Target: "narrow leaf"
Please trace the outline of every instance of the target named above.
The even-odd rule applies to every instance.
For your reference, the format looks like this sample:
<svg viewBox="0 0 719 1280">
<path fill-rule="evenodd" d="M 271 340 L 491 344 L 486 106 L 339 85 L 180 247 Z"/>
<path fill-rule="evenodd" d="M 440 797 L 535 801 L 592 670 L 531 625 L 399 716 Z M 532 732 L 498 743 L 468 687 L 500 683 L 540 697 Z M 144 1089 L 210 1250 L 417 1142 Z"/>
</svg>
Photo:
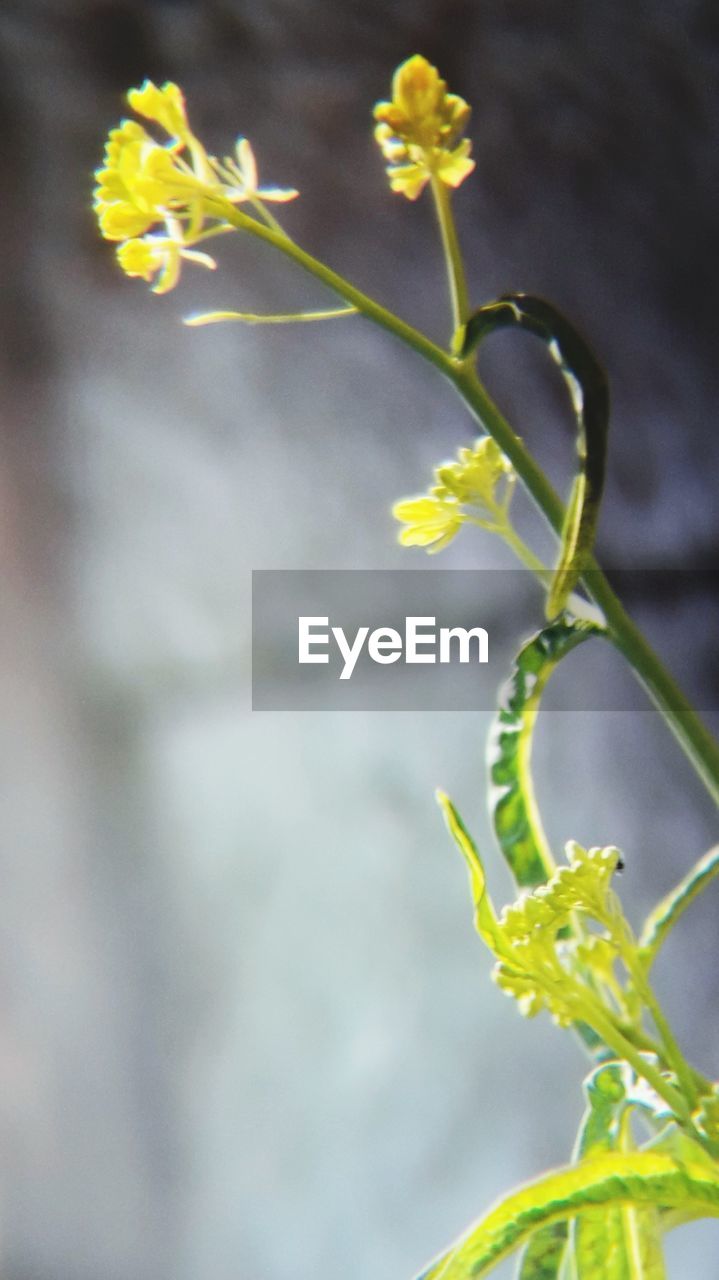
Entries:
<svg viewBox="0 0 719 1280">
<path fill-rule="evenodd" d="M 697 1165 L 680 1163 L 668 1156 L 641 1152 L 627 1154 L 611 1153 L 584 1161 L 580 1165 L 554 1172 L 513 1193 L 494 1208 L 424 1272 L 420 1280 L 472 1280 L 483 1275 L 527 1240 L 530 1235 L 553 1222 L 571 1219 L 587 1208 L 612 1207 L 627 1204 L 671 1209 L 693 1207 L 706 1216 L 719 1217 L 719 1173 Z"/>
<path fill-rule="evenodd" d="M 341 308 L 320 311 L 280 314 L 259 314 L 222 310 L 200 313 L 186 317 L 182 322 L 189 328 L 230 321 L 236 321 L 251 325 L 277 325 L 327 320 L 357 314 L 357 308 L 350 306 Z"/>
<path fill-rule="evenodd" d="M 496 913 L 486 890 L 486 880 L 482 863 L 477 849 L 462 820 L 448 796 L 439 789 L 436 796 L 449 831 L 467 864 L 475 909 L 475 927 L 480 936 L 489 948 L 496 953 L 502 946 L 497 923 Z"/>
<path fill-rule="evenodd" d="M 719 873 L 719 844 L 704 855 L 687 875 L 652 911 L 645 922 L 640 939 L 640 946 L 647 968 L 651 966 L 666 937 L 686 909 Z"/>
<path fill-rule="evenodd" d="M 578 471 L 573 485 L 562 532 L 559 559 L 546 606 L 547 619 L 551 620 L 565 609 L 571 592 L 586 567 L 594 542 L 604 482 L 609 416 L 609 389 L 604 371 L 583 337 L 557 309 L 545 300 L 527 294 L 508 294 L 476 311 L 468 320 L 461 336 L 460 358 L 466 359 L 485 337 L 499 328 L 518 327 L 538 336 L 559 368 L 568 389 L 577 425 Z"/>
<path fill-rule="evenodd" d="M 517 656 L 511 676 L 500 696 L 500 706 L 491 729 L 487 752 L 490 780 L 490 805 L 495 835 L 519 887 L 532 887 L 546 881 L 553 871 L 555 864 L 540 818 L 531 775 L 531 757 L 533 732 L 542 694 L 550 677 L 562 658 L 590 636 L 607 634 L 596 624 L 563 619 L 544 629 L 526 642 Z"/>
</svg>

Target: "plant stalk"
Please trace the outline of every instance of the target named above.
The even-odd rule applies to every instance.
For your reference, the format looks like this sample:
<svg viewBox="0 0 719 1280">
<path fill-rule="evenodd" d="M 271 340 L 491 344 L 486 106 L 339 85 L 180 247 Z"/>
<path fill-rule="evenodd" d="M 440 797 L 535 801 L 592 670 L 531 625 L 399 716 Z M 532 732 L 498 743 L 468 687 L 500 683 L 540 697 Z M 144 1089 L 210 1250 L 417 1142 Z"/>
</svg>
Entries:
<svg viewBox="0 0 719 1280">
<path fill-rule="evenodd" d="M 469 312 L 469 303 L 466 276 L 451 204 L 451 193 L 447 186 L 437 175 L 433 174 L 431 181 L 431 188 L 441 237 L 447 272 L 453 319 L 453 329 L 455 333 L 466 322 Z"/>
</svg>

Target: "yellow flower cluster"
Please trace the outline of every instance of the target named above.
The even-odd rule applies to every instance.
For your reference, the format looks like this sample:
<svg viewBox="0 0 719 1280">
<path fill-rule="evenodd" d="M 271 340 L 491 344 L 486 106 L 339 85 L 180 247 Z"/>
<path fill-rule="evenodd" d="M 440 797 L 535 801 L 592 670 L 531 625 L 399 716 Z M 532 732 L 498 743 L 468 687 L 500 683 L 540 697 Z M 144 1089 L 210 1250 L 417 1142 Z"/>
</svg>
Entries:
<svg viewBox="0 0 719 1280">
<path fill-rule="evenodd" d="M 558 868 L 547 882 L 530 891 L 524 891 L 517 902 L 503 909 L 498 921 L 499 934 L 504 945 L 497 953 L 497 964 L 492 976 L 501 990 L 517 999 L 520 1010 L 525 1016 L 532 1016 L 546 1007 L 559 1025 L 568 1025 L 578 1017 L 583 985 L 579 970 L 588 957 L 583 938 L 560 942 L 559 936 L 574 915 L 585 915 L 608 930 L 606 935 L 590 935 L 591 941 L 599 943 L 607 954 L 601 956 L 603 976 L 608 977 L 624 943 L 630 943 L 629 932 L 617 899 L 610 887 L 610 880 L 620 862 L 619 851 L 613 847 L 584 849 L 573 841 L 565 846 L 569 865 Z M 576 979 L 574 986 L 566 981 L 568 972 Z"/>
<path fill-rule="evenodd" d="M 137 120 L 124 120 L 109 134 L 103 165 L 97 172 L 94 206 L 102 236 L 118 243 L 117 258 L 125 274 L 155 281 L 154 292 L 165 293 L 177 283 L 183 258 L 214 269 L 215 260 L 193 246 L 231 228 L 222 215 L 222 203 L 249 203 L 261 212 L 263 201 L 287 201 L 297 196 L 297 191 L 259 187 L 253 150 L 246 139 L 238 139 L 235 156 L 219 160 L 209 155 L 190 128 L 182 91 L 170 81 L 161 87 L 148 80 L 139 88 L 130 90 L 127 96 L 130 107 L 145 120 L 160 127 L 169 137 L 162 144 Z"/>
<path fill-rule="evenodd" d="M 497 915 L 486 888 L 486 880 L 481 858 L 455 807 L 443 792 L 436 793 L 451 835 L 468 865 L 475 907 L 475 927 L 496 960 L 493 977 L 500 989 L 512 996 L 525 1016 L 533 1016 L 545 1008 L 562 1027 L 581 1020 L 591 1026 L 597 1009 L 597 984 L 604 981 L 629 1017 L 631 1002 L 619 988 L 613 970 L 618 959 L 630 966 L 637 952 L 636 944 L 609 882 L 621 863 L 619 851 L 613 847 L 584 849 L 573 841 L 566 845 L 568 865 L 557 868 L 547 882 L 531 890 L 524 890 L 517 901 Z M 585 929 L 576 923 L 581 916 L 592 921 L 592 929 Z M 564 936 L 569 924 L 573 936 Z M 598 966 L 586 962 L 598 958 Z M 596 945 L 598 956 L 590 955 Z"/>
<path fill-rule="evenodd" d="M 398 502 L 393 508 L 394 517 L 407 526 L 398 534 L 401 545 L 424 547 L 432 555 L 450 543 L 464 522 L 473 523 L 492 531 L 505 529 L 515 478 L 513 468 L 492 438 L 487 436 L 477 441 L 473 448 L 461 448 L 457 461 L 442 465 L 435 470 L 436 483 L 427 495 Z"/>
<path fill-rule="evenodd" d="M 449 93 L 437 70 L 423 56 L 415 55 L 400 65 L 394 75 L 392 87 L 392 100 L 378 102 L 373 113 L 377 122 L 375 136 L 385 158 L 391 188 L 412 200 L 416 200 L 432 177 L 455 189 L 473 170 L 476 164 L 470 159 L 471 143 L 462 137 L 470 115 L 470 107 L 462 98 Z"/>
</svg>

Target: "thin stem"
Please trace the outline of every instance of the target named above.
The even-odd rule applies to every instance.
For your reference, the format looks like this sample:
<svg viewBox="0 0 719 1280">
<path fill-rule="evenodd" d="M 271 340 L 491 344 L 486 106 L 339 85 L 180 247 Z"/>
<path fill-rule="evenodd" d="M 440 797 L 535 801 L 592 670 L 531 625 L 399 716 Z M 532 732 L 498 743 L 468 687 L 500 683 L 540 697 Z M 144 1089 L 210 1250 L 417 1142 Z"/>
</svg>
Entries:
<svg viewBox="0 0 719 1280">
<path fill-rule="evenodd" d="M 464 520 L 468 523 L 498 535 L 513 552 L 523 565 L 534 574 L 546 589 L 551 588 L 552 573 L 534 553 L 514 530 L 504 510 L 496 510 L 496 520 L 490 520 L 465 514 Z"/>
<path fill-rule="evenodd" d="M 451 204 L 451 194 L 448 186 L 434 173 L 431 179 L 431 188 L 441 236 L 447 272 L 453 318 L 453 331 L 455 332 L 466 322 L 469 312 L 469 304 L 466 277 Z"/>
<path fill-rule="evenodd" d="M 456 359 L 429 338 L 372 299 L 279 232 L 244 214 L 220 196 L 206 199 L 206 208 L 212 215 L 272 245 L 386 331 L 388 331 L 439 370 L 454 387 L 477 422 L 489 433 L 507 456 L 534 501 L 557 534 L 561 534 L 565 508 L 544 473 L 489 396 L 472 367 Z M 719 805 L 719 747 L 675 682 L 624 609 L 592 556 L 582 581 L 602 611 L 614 643 L 625 656 L 715 801 Z"/>
<path fill-rule="evenodd" d="M 690 1125 L 690 1110 L 685 1099 L 661 1074 L 631 1043 L 619 1030 L 599 1003 L 591 1002 L 591 1017 L 584 1009 L 577 1015 L 591 1025 L 609 1047 L 621 1058 L 625 1058 L 634 1069 L 637 1075 L 647 1080 L 657 1094 L 665 1100 L 679 1121 L 686 1125 Z"/>
<path fill-rule="evenodd" d="M 523 565 L 537 576 L 542 585 L 549 589 L 552 579 L 552 573 L 525 543 L 510 524 L 507 524 L 506 529 L 499 530 L 501 537 L 514 553 Z"/>
<path fill-rule="evenodd" d="M 691 1068 L 684 1057 L 656 996 L 646 978 L 641 965 L 634 963 L 630 957 L 626 956 L 624 961 L 636 990 L 651 1016 L 661 1040 L 667 1065 L 673 1070 L 677 1077 L 691 1108 L 695 1108 L 697 1101 L 697 1094 Z"/>
<path fill-rule="evenodd" d="M 255 196 L 250 198 L 249 203 L 254 207 L 268 227 L 272 229 L 289 240 L 290 238 L 279 222 L 267 207 L 262 200 Z"/>
<path fill-rule="evenodd" d="M 282 252 L 305 271 L 353 306 L 362 314 L 383 329 L 391 333 L 447 376 L 457 364 L 445 350 L 412 326 L 367 295 L 306 251 L 285 235 L 249 216 L 221 197 L 207 195 L 205 206 L 210 215 L 228 223 L 238 230 L 248 232 Z"/>
</svg>

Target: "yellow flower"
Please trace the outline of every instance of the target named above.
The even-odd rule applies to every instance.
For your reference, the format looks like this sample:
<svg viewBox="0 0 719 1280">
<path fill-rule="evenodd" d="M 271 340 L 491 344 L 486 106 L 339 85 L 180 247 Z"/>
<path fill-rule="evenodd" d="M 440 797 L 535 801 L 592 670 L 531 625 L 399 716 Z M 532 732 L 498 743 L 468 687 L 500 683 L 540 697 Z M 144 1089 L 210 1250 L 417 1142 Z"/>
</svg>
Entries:
<svg viewBox="0 0 719 1280">
<path fill-rule="evenodd" d="M 167 82 L 159 89 L 151 80 L 145 80 L 141 87 L 129 90 L 127 97 L 130 107 L 139 115 L 161 126 L 168 134 L 179 142 L 186 142 L 191 136 L 185 108 L 184 97 L 179 87 L 171 82 Z"/>
<path fill-rule="evenodd" d="M 159 87 L 147 79 L 141 87 L 128 91 L 128 103 L 148 121 L 161 127 L 170 138 L 162 145 L 137 121 L 125 120 L 109 134 L 103 165 L 97 172 L 94 206 L 103 237 L 120 243 L 117 253 L 119 264 L 127 274 L 155 282 L 154 291 L 162 294 L 175 286 L 183 258 L 212 268 L 217 264 L 204 253 L 193 251 L 192 245 L 232 228 L 222 215 L 221 202 L 253 204 L 266 222 L 270 217 L 262 208 L 262 200 L 285 201 L 296 197 L 297 191 L 259 187 L 255 158 L 248 140 L 239 139 L 235 157 L 220 161 L 208 155 L 199 139 L 191 132 L 181 89 L 170 81 Z"/>
<path fill-rule="evenodd" d="M 223 162 L 211 157 L 210 162 L 214 171 L 221 181 L 224 197 L 232 202 L 257 201 L 287 202 L 297 197 L 299 193 L 296 189 L 286 189 L 275 187 L 260 187 L 256 161 L 252 147 L 248 139 L 241 137 L 236 142 L 235 157 L 225 157 Z"/>
<path fill-rule="evenodd" d="M 452 540 L 463 523 L 464 517 L 456 503 L 444 501 L 436 496 L 431 495 L 400 501 L 393 508 L 394 517 L 408 526 L 399 533 L 399 540 L 402 545 L 425 547 L 430 554 L 438 552 Z"/>
<path fill-rule="evenodd" d="M 142 234 L 158 220 L 156 203 L 147 197 L 147 191 L 139 190 L 138 179 L 143 167 L 143 157 L 149 149 L 157 146 L 141 125 L 133 121 L 123 121 L 119 127 L 111 131 L 106 145 L 104 165 L 96 174 L 98 185 L 94 194 L 94 205 L 102 234 L 106 239 L 119 240 Z"/>
<path fill-rule="evenodd" d="M 209 255 L 189 249 L 183 241 L 181 228 L 175 227 L 175 235 L 157 235 L 149 234 L 142 238 L 132 238 L 119 245 L 116 252 L 119 264 L 127 276 L 144 278 L 149 283 L 157 276 L 152 292 L 163 294 L 174 288 L 179 278 L 182 259 L 189 260 L 214 270 L 217 264 Z"/>
<path fill-rule="evenodd" d="M 512 467 L 492 437 L 487 436 L 477 441 L 473 448 L 463 447 L 458 454 L 459 461 L 446 464 L 437 468 L 435 473 L 443 496 L 452 497 L 461 503 L 482 507 L 491 513 L 496 509 L 495 495 L 499 482 L 505 477 L 509 479 L 512 473 Z"/>
<path fill-rule="evenodd" d="M 415 55 L 402 64 L 394 74 L 392 100 L 379 102 L 373 111 L 377 123 L 375 136 L 385 158 L 391 188 L 412 200 L 417 199 L 427 182 L 434 176 L 451 187 L 458 187 L 474 168 L 474 161 L 470 159 L 471 142 L 461 138 L 469 119 L 470 107 L 462 98 L 449 93 L 437 70 L 423 56 Z"/>
<path fill-rule="evenodd" d="M 425 496 L 399 501 L 393 508 L 394 517 L 409 527 L 400 531 L 399 540 L 402 545 L 426 547 L 430 554 L 439 551 L 453 539 L 463 523 L 468 522 L 496 531 L 506 528 L 508 518 L 507 514 L 515 480 L 513 468 L 491 437 L 483 437 L 472 447 L 459 450 L 458 460 L 436 468 L 435 477 L 438 483 Z M 504 485 L 501 493 L 497 490 L 503 481 Z"/>
</svg>

